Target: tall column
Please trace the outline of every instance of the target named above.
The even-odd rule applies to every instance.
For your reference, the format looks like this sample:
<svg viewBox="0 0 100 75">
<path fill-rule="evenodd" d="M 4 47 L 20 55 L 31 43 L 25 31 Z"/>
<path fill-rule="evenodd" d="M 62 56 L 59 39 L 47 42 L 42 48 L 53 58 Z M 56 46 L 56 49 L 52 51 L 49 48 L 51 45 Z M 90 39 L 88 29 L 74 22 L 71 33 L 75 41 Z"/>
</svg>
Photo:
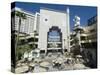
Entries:
<svg viewBox="0 0 100 75">
<path fill-rule="evenodd" d="M 68 47 L 67 48 L 69 53 L 70 51 L 70 15 L 69 8 L 67 8 L 66 10 L 67 14 L 66 12 L 67 16 L 66 14 L 67 22 L 67 29 L 66 27 L 67 33 L 67 43 Z"/>
<path fill-rule="evenodd" d="M 36 30 L 37 20 L 37 11 L 35 14 L 34 26 L 34 32 Z"/>
</svg>

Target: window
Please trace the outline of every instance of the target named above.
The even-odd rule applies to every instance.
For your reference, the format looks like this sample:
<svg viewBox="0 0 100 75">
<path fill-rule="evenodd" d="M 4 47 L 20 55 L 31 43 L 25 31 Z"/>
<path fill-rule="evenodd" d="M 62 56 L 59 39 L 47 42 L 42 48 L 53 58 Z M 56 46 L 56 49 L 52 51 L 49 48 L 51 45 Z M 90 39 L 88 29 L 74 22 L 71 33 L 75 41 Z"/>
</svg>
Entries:
<svg viewBox="0 0 100 75">
<path fill-rule="evenodd" d="M 48 21 L 48 19 L 45 19 L 45 21 Z"/>
<path fill-rule="evenodd" d="M 96 29 L 94 29 L 90 30 L 91 33 L 96 31 L 94 30 Z"/>
<path fill-rule="evenodd" d="M 52 26 L 52 28 L 50 28 L 47 36 L 48 37 L 47 40 L 48 44 L 47 45 L 48 48 L 55 48 L 60 47 L 61 49 L 62 45 L 62 34 L 60 29 L 56 26 Z"/>
<path fill-rule="evenodd" d="M 38 38 L 35 38 L 35 42 L 38 42 Z"/>
<path fill-rule="evenodd" d="M 57 30 L 53 30 L 51 31 L 50 31 L 48 35 L 50 35 L 48 37 L 48 41 L 57 42 L 61 41 L 60 40 L 60 34 Z"/>
<path fill-rule="evenodd" d="M 86 37 L 85 36 L 81 36 L 81 40 L 86 40 Z"/>
</svg>

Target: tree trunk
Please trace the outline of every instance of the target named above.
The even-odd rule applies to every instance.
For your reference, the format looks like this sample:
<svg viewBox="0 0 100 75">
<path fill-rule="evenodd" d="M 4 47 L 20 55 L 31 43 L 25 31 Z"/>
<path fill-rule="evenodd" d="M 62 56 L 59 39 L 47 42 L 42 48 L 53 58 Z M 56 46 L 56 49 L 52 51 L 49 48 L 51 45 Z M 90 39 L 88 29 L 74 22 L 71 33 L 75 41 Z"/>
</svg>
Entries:
<svg viewBox="0 0 100 75">
<path fill-rule="evenodd" d="M 18 55 L 16 51 L 17 51 L 18 44 L 19 38 L 20 29 L 21 23 L 21 17 L 19 17 L 19 24 L 17 34 L 15 46 L 15 48 L 16 60 L 18 60 L 17 54 Z"/>
</svg>

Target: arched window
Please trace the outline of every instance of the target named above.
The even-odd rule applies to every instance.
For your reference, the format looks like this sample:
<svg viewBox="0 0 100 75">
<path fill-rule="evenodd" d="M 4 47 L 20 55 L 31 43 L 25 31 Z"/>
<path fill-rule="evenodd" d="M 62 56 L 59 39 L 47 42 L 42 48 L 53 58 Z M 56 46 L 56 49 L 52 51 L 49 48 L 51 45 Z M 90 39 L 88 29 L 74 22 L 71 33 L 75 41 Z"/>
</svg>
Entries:
<svg viewBox="0 0 100 75">
<path fill-rule="evenodd" d="M 49 30 L 48 35 L 48 42 L 61 42 L 61 32 L 59 28 L 55 26 L 54 26 Z"/>
</svg>

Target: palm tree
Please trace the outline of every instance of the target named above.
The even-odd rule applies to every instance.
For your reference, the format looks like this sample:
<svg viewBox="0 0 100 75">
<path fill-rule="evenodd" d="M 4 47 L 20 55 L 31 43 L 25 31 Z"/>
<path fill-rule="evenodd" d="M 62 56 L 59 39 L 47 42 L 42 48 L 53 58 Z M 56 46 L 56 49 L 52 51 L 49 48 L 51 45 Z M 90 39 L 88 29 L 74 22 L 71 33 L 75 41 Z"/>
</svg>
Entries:
<svg viewBox="0 0 100 75">
<path fill-rule="evenodd" d="M 17 11 L 16 13 L 15 11 L 15 15 L 19 17 L 19 23 L 17 36 L 16 43 L 16 48 L 19 40 L 19 36 L 21 24 L 21 20 L 24 19 L 26 19 L 26 15 L 23 13 Z"/>
<path fill-rule="evenodd" d="M 16 39 L 15 46 L 15 55 L 18 53 L 16 52 L 17 50 L 19 38 L 19 36 L 21 24 L 22 19 L 26 19 L 26 15 L 24 13 L 17 11 L 13 12 L 12 11 L 12 16 L 18 16 L 19 18 L 19 22 L 18 26 L 17 35 L 15 41 Z"/>
</svg>

